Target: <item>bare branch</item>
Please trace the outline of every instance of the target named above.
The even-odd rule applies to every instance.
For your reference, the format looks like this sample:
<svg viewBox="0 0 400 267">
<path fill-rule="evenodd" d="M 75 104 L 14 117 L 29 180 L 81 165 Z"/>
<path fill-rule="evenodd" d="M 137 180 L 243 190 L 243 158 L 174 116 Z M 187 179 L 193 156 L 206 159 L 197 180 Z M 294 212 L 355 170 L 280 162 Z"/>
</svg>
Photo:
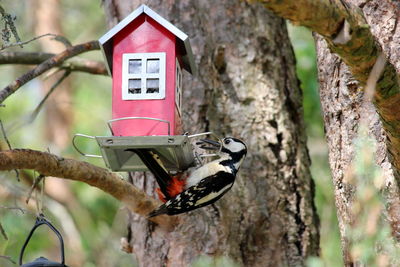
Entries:
<svg viewBox="0 0 400 267">
<path fill-rule="evenodd" d="M 7 240 L 8 240 L 8 237 L 0 221 L 0 232 L 4 239 Z"/>
<path fill-rule="evenodd" d="M 9 256 L 0 255 L 0 258 L 6 259 L 7 260 L 14 264 L 18 264 L 13 260 L 11 260 L 13 259 Z"/>
<path fill-rule="evenodd" d="M 117 175 L 103 168 L 98 167 L 89 163 L 70 159 L 62 158 L 50 153 L 26 149 L 13 149 L 15 150 L 0 151 L 0 171 L 16 169 L 31 169 L 36 171 L 45 176 L 50 176 L 73 180 L 83 182 L 98 188 L 111 195 L 125 204 L 131 211 L 143 216 L 145 216 L 162 203 L 148 196 L 142 191 L 137 188 Z M 166 215 L 162 215 L 149 219 L 162 227 L 168 230 L 172 229 L 176 223 L 176 217 L 170 217 Z"/>
<path fill-rule="evenodd" d="M 90 60 L 81 58 L 73 58 L 63 63 L 60 67 L 64 69 L 67 69 L 71 71 L 76 71 L 85 72 L 90 74 L 103 75 L 107 76 L 109 75 L 106 67 L 104 63 L 99 61 Z"/>
<path fill-rule="evenodd" d="M 62 43 L 66 48 L 72 47 L 72 43 L 65 37 L 61 35 L 57 35 L 52 39 Z"/>
<path fill-rule="evenodd" d="M 52 57 L 56 55 L 51 53 L 35 52 L 2 52 L 0 55 L 0 64 L 15 64 L 36 65 L 40 64 Z M 77 71 L 86 72 L 92 74 L 104 75 L 108 75 L 108 73 L 105 65 L 103 62 L 86 59 L 75 57 L 63 62 L 59 67 L 73 71 Z"/>
<path fill-rule="evenodd" d="M 19 46 L 23 49 L 23 45 L 27 44 L 41 38 L 49 36 L 55 37 L 53 39 L 64 44 L 67 48 L 72 46 L 72 45 L 68 39 L 62 36 L 56 34 L 48 33 L 38 36 L 26 41 L 21 41 L 16 28 L 14 24 L 15 16 L 14 18 L 9 14 L 5 12 L 5 11 L 0 4 L 0 14 L 2 15 L 2 19 L 5 21 L 5 28 L 3 29 L 2 36 L 3 39 L 6 43 L 7 44 L 0 47 L 0 51 L 4 50 L 11 47 Z M 14 37 L 16 41 L 16 43 L 9 43 L 9 40 L 11 36 L 11 32 Z"/>
<path fill-rule="evenodd" d="M 19 89 L 20 87 L 36 77 L 42 74 L 52 68 L 60 66 L 66 60 L 77 55 L 85 52 L 99 49 L 99 45 L 98 41 L 92 41 L 74 46 L 68 48 L 62 52 L 50 58 L 39 65 L 30 71 L 26 73 L 17 79 L 2 90 L 0 92 L 0 104 L 9 96 Z"/>
<path fill-rule="evenodd" d="M 56 55 L 51 53 L 35 52 L 3 52 L 1 53 L 0 54 L 0 64 L 17 64 L 36 65 L 41 64 L 41 63 L 54 56 Z"/>
<path fill-rule="evenodd" d="M 48 33 L 46 34 L 45 34 L 38 36 L 26 41 L 21 41 L 14 43 L 9 44 L 7 45 L 3 45 L 0 49 L 0 51 L 4 50 L 11 47 L 20 46 L 22 47 L 24 45 L 34 41 L 43 37 L 49 36 L 53 36 L 56 39 L 58 35 L 49 33 Z"/>
<path fill-rule="evenodd" d="M 20 211 L 23 215 L 27 210 L 25 210 L 19 207 L 12 207 L 0 206 L 1 209 L 16 210 Z"/>
<path fill-rule="evenodd" d="M 47 93 L 46 95 L 38 105 L 29 117 L 27 124 L 33 122 L 39 113 L 43 105 L 48 98 L 61 83 L 69 76 L 71 72 L 68 70 L 66 70 L 62 76 L 55 82 Z"/>
<path fill-rule="evenodd" d="M 7 145 L 10 150 L 12 149 L 11 145 L 7 137 L 7 135 L 4 128 L 2 121 L 1 119 L 0 121 L 0 126 L 3 136 L 4 140 L 6 141 Z"/>
</svg>

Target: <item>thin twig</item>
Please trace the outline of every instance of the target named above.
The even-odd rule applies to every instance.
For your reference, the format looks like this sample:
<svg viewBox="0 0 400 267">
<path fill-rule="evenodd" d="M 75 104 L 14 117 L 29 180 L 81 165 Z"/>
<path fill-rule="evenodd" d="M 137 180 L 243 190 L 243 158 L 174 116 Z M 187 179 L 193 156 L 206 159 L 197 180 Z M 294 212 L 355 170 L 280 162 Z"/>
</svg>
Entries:
<svg viewBox="0 0 400 267">
<path fill-rule="evenodd" d="M 13 51 L 7 51 L 0 53 L 0 64 L 16 64 L 33 65 L 37 65 L 42 63 L 46 60 L 56 55 L 51 53 L 37 52 Z M 78 57 L 74 57 L 66 61 L 58 67 L 64 69 L 68 69 L 72 71 L 77 71 L 100 75 L 108 75 L 108 73 L 104 62 L 87 59 L 82 58 Z"/>
<path fill-rule="evenodd" d="M 5 230 L 2 225 L 0 221 L 0 232 L 2 236 L 3 236 L 5 240 L 8 240 L 8 237 L 5 231 Z"/>
<path fill-rule="evenodd" d="M 26 214 L 24 213 L 28 210 L 25 210 L 19 207 L 12 207 L 0 206 L 0 209 L 3 209 L 16 210 L 20 211 L 22 214 Z"/>
<path fill-rule="evenodd" d="M 56 34 L 47 33 L 39 36 L 37 36 L 29 40 L 25 41 L 21 41 L 14 43 L 6 45 L 3 45 L 0 49 L 0 51 L 4 50 L 11 47 L 20 46 L 22 47 L 24 45 L 34 41 L 43 37 L 49 36 L 56 37 L 53 39 L 60 41 L 58 40 L 59 36 Z"/>
<path fill-rule="evenodd" d="M 72 43 L 65 37 L 60 35 L 57 35 L 52 39 L 62 43 L 67 48 L 72 47 Z"/>
<path fill-rule="evenodd" d="M 7 136 L 5 131 L 4 126 L 1 119 L 0 120 L 0 125 L 4 140 L 5 140 L 9 149 L 11 150 L 12 148 Z"/>
<path fill-rule="evenodd" d="M 41 174 L 35 178 L 34 182 L 31 187 L 26 200 L 26 204 L 29 204 L 29 200 L 31 199 L 32 194 L 34 190 L 45 176 Z"/>
<path fill-rule="evenodd" d="M 14 264 L 18 264 L 13 260 L 11 260 L 13 259 L 9 256 L 0 255 L 0 258 L 6 259 L 7 260 Z"/>
<path fill-rule="evenodd" d="M 11 150 L 12 148 L 10 143 L 7 137 L 7 134 L 6 134 L 1 118 L 0 121 L 0 126 L 3 136 L 3 137 L 5 140 L 9 149 Z M 16 173 L 16 177 L 18 182 L 20 181 L 19 174 L 19 173 L 17 169 L 14 169 L 15 173 Z"/>
<path fill-rule="evenodd" d="M 21 76 L 2 90 L 0 92 L 0 104 L 9 96 L 18 90 L 22 86 L 31 80 L 42 74 L 50 69 L 54 67 L 60 66 L 66 60 L 77 55 L 89 51 L 96 50 L 100 49 L 98 41 L 91 41 L 85 43 L 70 47 L 58 54 L 42 63 L 30 71 Z"/>
<path fill-rule="evenodd" d="M 45 96 L 34 110 L 30 116 L 29 117 L 28 124 L 33 122 L 36 118 L 45 102 L 48 98 L 61 83 L 70 75 L 71 71 L 67 70 L 63 73 L 63 74 L 52 86 Z"/>
</svg>

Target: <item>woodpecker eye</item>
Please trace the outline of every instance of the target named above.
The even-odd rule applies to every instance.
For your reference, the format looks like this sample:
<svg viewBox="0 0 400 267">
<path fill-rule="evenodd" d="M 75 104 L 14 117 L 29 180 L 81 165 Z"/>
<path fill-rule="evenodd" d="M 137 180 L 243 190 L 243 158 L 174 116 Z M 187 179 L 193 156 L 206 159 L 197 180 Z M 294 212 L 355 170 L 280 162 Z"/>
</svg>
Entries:
<svg viewBox="0 0 400 267">
<path fill-rule="evenodd" d="M 224 144 L 226 144 L 226 145 L 230 143 L 232 141 L 230 139 L 226 139 L 225 141 L 224 139 Z"/>
</svg>

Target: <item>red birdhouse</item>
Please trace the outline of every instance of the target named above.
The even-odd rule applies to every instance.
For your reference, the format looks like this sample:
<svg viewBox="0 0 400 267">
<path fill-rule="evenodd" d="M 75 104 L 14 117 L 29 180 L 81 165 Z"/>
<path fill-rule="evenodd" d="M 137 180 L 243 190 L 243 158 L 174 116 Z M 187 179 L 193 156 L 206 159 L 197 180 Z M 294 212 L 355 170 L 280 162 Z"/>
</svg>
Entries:
<svg viewBox="0 0 400 267">
<path fill-rule="evenodd" d="M 191 73 L 195 72 L 194 62 L 188 36 L 162 17 L 146 6 L 142 5 L 103 36 L 99 39 L 110 73 L 113 77 L 112 108 L 112 127 L 114 136 L 132 136 L 177 135 L 182 134 L 181 114 L 182 88 L 182 68 Z M 137 119 L 123 119 L 132 117 Z"/>
<path fill-rule="evenodd" d="M 193 56 L 188 36 L 148 7 L 143 5 L 134 11 L 99 39 L 109 72 L 112 77 L 112 119 L 108 122 L 113 136 L 107 137 L 95 137 L 101 149 L 102 155 L 108 167 L 115 171 L 131 171 L 147 169 L 138 157 L 131 150 L 137 148 L 151 149 L 168 171 L 178 171 L 186 169 L 194 163 L 192 148 L 187 136 L 183 134 L 181 118 L 182 94 L 182 70 L 184 69 L 191 74 L 195 73 Z"/>
</svg>

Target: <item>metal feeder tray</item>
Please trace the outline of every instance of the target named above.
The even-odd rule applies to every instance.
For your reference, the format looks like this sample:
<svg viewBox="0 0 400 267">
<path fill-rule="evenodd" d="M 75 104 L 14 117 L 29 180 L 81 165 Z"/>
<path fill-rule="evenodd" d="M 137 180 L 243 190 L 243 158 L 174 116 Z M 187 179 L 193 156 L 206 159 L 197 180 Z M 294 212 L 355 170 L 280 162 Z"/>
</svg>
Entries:
<svg viewBox="0 0 400 267">
<path fill-rule="evenodd" d="M 147 119 L 161 121 L 168 124 L 168 135 L 162 136 L 92 136 L 76 133 L 72 141 L 73 145 L 78 152 L 83 155 L 89 157 L 103 158 L 107 167 L 114 171 L 144 171 L 148 170 L 137 155 L 134 152 L 126 150 L 141 148 L 150 149 L 158 155 L 165 168 L 170 172 L 176 172 L 185 170 L 195 164 L 192 146 L 187 135 L 181 135 L 173 136 L 169 135 L 170 131 L 170 122 L 154 118 L 142 117 L 127 117 L 108 121 L 108 125 L 112 133 L 111 123 L 116 121 L 128 119 Z M 92 155 L 81 152 L 75 144 L 76 137 L 83 137 L 97 140 L 102 155 Z"/>
</svg>

